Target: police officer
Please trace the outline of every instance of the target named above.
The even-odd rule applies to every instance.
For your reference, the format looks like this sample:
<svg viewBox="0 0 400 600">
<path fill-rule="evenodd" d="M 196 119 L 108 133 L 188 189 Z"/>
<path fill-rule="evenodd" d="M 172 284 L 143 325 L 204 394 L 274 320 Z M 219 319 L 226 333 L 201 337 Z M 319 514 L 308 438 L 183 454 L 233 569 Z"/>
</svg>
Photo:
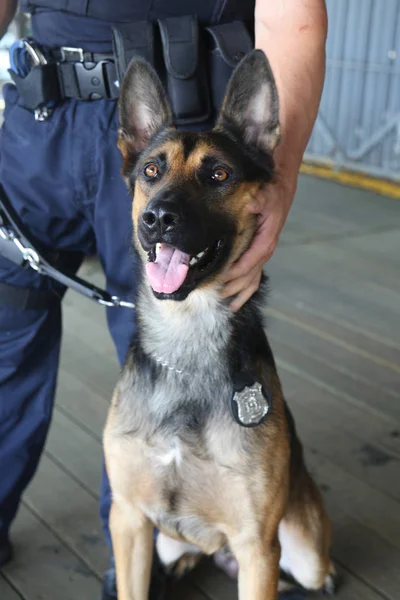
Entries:
<svg viewBox="0 0 400 600">
<path fill-rule="evenodd" d="M 31 13 L 33 39 L 48 60 L 58 61 L 76 76 L 78 64 L 106 62 L 112 65 L 111 24 L 145 21 L 196 13 L 201 24 L 226 23 L 241 19 L 255 35 L 255 45 L 266 52 L 273 68 L 280 97 L 281 142 L 275 154 L 279 176 L 278 183 L 266 193 L 262 191 L 248 210 L 259 214 L 259 228 L 252 246 L 232 270 L 227 279 L 224 296 L 233 298 L 231 306 L 235 311 L 252 295 L 259 285 L 262 267 L 272 254 L 294 197 L 299 167 L 316 116 L 323 82 L 327 23 L 324 0 L 256 0 L 192 0 L 191 4 L 177 0 L 21 0 L 21 10 Z M 93 89 L 80 89 L 75 79 L 63 82 L 69 91 L 43 111 L 30 110 L 14 85 L 4 86 L 5 110 L 0 140 L 0 180 L 13 206 L 32 235 L 47 250 L 58 253 L 69 270 L 77 270 L 83 256 L 97 252 L 105 272 L 108 291 L 123 298 L 131 298 L 135 285 L 130 251 L 130 221 L 131 201 L 120 176 L 120 155 L 116 147 L 117 121 L 115 81 L 103 82 L 106 75 L 102 69 L 100 94 Z M 61 301 L 65 289 L 54 281 L 31 270 L 22 269 L 0 255 L 0 567 L 12 557 L 9 531 L 23 492 L 35 472 L 45 441 L 51 417 L 58 365 L 61 333 Z M 130 310 L 110 308 L 108 312 L 108 325 L 122 363 L 134 333 L 134 319 Z M 0 35 L 4 34 L 16 11 L 17 0 L 4 0 L 0 5 Z M 108 482 L 105 475 L 102 487 L 101 512 L 106 538 L 109 543 L 108 518 L 110 502 Z M 103 599 L 115 598 L 113 571 L 105 580 Z"/>
</svg>

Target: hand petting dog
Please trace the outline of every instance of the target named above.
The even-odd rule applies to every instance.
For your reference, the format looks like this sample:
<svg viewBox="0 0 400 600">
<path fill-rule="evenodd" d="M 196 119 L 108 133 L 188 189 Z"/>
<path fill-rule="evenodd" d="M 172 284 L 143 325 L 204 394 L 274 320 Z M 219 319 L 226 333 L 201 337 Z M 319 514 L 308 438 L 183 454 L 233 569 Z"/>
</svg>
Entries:
<svg viewBox="0 0 400 600">
<path fill-rule="evenodd" d="M 268 57 L 275 79 L 279 98 L 280 112 L 280 143 L 274 153 L 274 157 L 277 174 L 277 183 L 261 191 L 255 205 L 249 207 L 249 211 L 259 215 L 258 231 L 250 247 L 228 273 L 222 297 L 227 298 L 234 296 L 230 304 L 232 311 L 238 311 L 249 299 L 259 287 L 263 266 L 272 256 L 289 212 L 295 193 L 299 168 L 316 118 L 323 85 L 325 69 L 325 44 L 327 32 L 327 16 L 325 2 L 321 0 L 300 0 L 295 3 L 289 0 L 282 0 L 278 2 L 256 1 L 255 24 L 255 35 L 256 47 L 261 49 Z"/>
<path fill-rule="evenodd" d="M 258 215 L 259 222 L 257 231 L 250 247 L 228 273 L 225 285 L 222 294 L 222 298 L 235 297 L 230 304 L 231 310 L 237 311 L 246 303 L 259 287 L 261 279 L 263 266 L 272 256 L 289 212 L 295 194 L 295 183 L 292 187 L 285 183 L 278 182 L 261 189 L 255 200 L 248 207 L 249 212 Z"/>
</svg>

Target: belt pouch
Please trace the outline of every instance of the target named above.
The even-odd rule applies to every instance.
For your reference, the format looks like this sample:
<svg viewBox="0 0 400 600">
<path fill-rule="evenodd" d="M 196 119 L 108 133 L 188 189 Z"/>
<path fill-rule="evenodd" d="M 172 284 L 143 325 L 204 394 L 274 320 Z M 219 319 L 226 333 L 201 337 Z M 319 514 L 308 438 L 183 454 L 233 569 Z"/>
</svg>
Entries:
<svg viewBox="0 0 400 600">
<path fill-rule="evenodd" d="M 10 69 L 9 73 L 18 90 L 24 105 L 27 109 L 34 110 L 39 107 L 46 106 L 59 101 L 61 96 L 58 80 L 56 64 L 46 64 L 32 67 L 28 74 L 23 78 Z"/>
<path fill-rule="evenodd" d="M 211 36 L 211 43 L 209 55 L 209 71 L 211 91 L 211 97 L 214 111 L 217 115 L 219 111 L 225 94 L 227 85 L 234 69 L 244 56 L 253 49 L 253 43 L 249 33 L 244 23 L 240 21 L 234 21 L 234 22 L 207 27 L 206 30 Z"/>
<path fill-rule="evenodd" d="M 137 21 L 139 22 L 118 24 L 112 28 L 113 48 L 118 79 L 119 83 L 121 84 L 128 66 L 133 57 L 141 57 L 154 66 L 154 28 L 152 24 L 146 21 Z"/>
<path fill-rule="evenodd" d="M 203 122 L 210 118 L 210 103 L 206 67 L 200 47 L 199 30 L 197 18 L 193 15 L 163 19 L 158 21 L 160 32 L 165 68 L 165 79 L 164 83 L 172 106 L 176 125 L 186 125 Z"/>
</svg>

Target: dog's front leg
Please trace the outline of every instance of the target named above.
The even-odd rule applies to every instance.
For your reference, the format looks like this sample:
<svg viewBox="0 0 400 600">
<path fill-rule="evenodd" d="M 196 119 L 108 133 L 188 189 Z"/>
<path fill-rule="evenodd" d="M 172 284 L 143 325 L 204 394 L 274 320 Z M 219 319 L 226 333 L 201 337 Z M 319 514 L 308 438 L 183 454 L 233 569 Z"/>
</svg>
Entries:
<svg viewBox="0 0 400 600">
<path fill-rule="evenodd" d="M 238 580 L 239 586 L 239 600 L 277 600 L 278 596 L 279 569 L 280 547 L 277 539 L 267 545 L 262 539 L 244 543 L 236 544 L 232 541 L 231 546 L 232 550 L 238 562 L 239 570 Z"/>
<path fill-rule="evenodd" d="M 128 518 L 117 502 L 113 502 L 110 515 L 110 526 L 116 567 L 118 600 L 148 600 L 151 572 L 153 548 L 153 524 L 139 511 L 135 514 L 130 513 Z"/>
</svg>

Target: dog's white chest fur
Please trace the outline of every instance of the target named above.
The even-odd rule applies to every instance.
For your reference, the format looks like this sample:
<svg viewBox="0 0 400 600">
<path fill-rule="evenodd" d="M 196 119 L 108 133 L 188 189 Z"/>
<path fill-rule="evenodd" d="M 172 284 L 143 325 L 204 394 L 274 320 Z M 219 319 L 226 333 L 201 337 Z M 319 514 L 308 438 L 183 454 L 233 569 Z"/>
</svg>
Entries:
<svg viewBox="0 0 400 600">
<path fill-rule="evenodd" d="M 181 466 L 183 459 L 183 450 L 182 445 L 179 438 L 172 438 L 170 446 L 165 452 L 158 454 L 154 455 L 154 460 L 159 462 L 162 466 L 168 467 L 169 466 L 177 468 Z"/>
<path fill-rule="evenodd" d="M 144 350 L 168 370 L 178 375 L 184 373 L 195 379 L 198 372 L 211 366 L 215 367 L 221 360 L 220 352 L 226 345 L 231 332 L 230 321 L 231 314 L 228 308 L 223 306 L 216 291 L 196 290 L 183 302 L 163 301 L 156 301 L 146 289 L 146 302 L 141 302 L 145 310 L 140 309 L 140 317 L 144 322 L 146 330 L 146 335 L 143 340 Z"/>
</svg>

